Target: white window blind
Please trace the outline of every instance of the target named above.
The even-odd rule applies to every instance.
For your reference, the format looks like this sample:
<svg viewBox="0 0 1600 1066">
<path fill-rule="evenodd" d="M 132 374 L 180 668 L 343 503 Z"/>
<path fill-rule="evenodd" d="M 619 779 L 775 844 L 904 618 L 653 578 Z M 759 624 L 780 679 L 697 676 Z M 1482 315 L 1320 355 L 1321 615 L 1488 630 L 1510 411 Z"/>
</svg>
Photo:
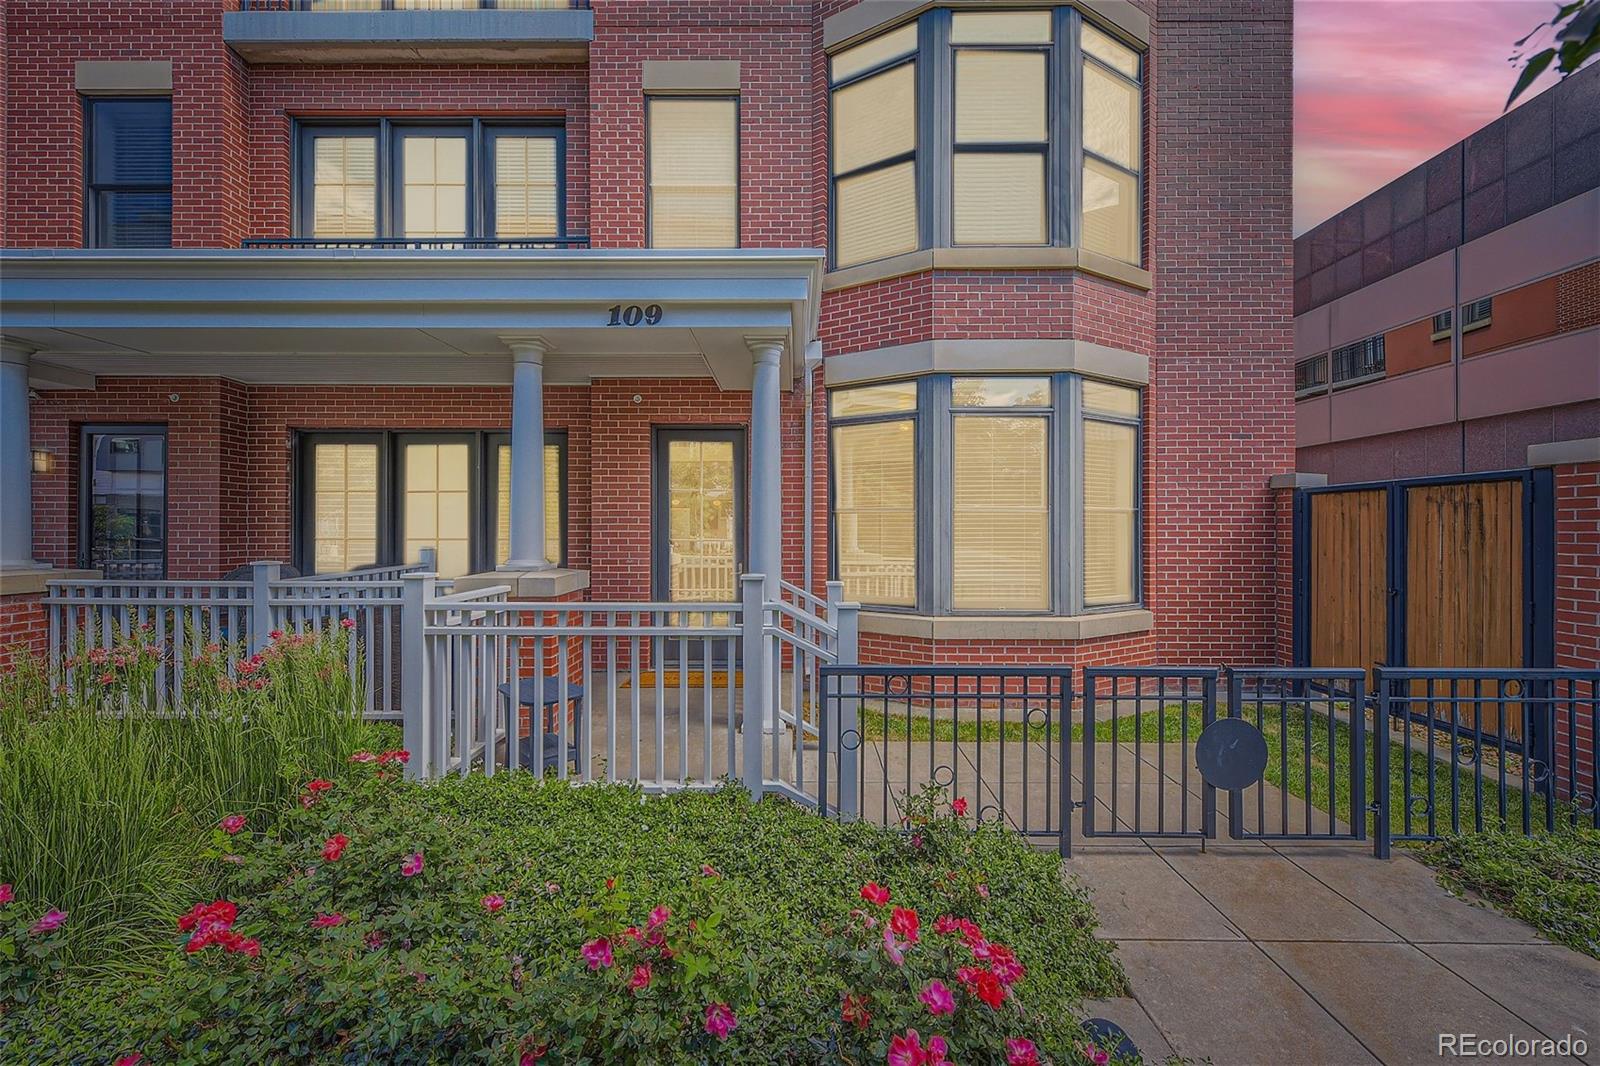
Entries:
<svg viewBox="0 0 1600 1066">
<path fill-rule="evenodd" d="M 334 444 L 315 444 L 313 459 L 314 530 L 312 555 L 315 573 L 340 572 L 374 564 L 378 557 L 378 524 L 379 460 L 377 444 Z"/>
<path fill-rule="evenodd" d="M 837 426 L 833 430 L 834 498 L 837 569 L 848 598 L 865 603 L 904 606 L 916 605 L 915 430 L 910 419 Z"/>
<path fill-rule="evenodd" d="M 716 248 L 737 246 L 739 161 L 738 157 L 737 100 L 657 98 L 649 100 L 650 246 L 661 248 Z"/>
<path fill-rule="evenodd" d="M 558 235 L 558 206 L 557 143 L 554 137 L 522 137 L 501 135 L 494 138 L 494 234 L 499 237 L 545 237 Z"/>
<path fill-rule="evenodd" d="M 328 238 L 354 238 L 373 237 L 376 233 L 376 140 L 370 136 L 345 136 L 319 135 L 313 139 L 313 236 Z"/>
<path fill-rule="evenodd" d="M 544 453 L 545 554 L 547 562 L 559 564 L 563 556 L 561 517 L 564 505 L 561 494 L 560 463 L 560 446 L 556 444 L 545 444 Z M 511 449 L 509 445 L 499 445 L 498 450 L 496 499 L 496 539 L 495 560 L 497 565 L 506 563 L 510 556 L 509 542 L 511 506 Z"/>
<path fill-rule="evenodd" d="M 953 457 L 952 598 L 956 609 L 1046 610 L 1050 603 L 1049 544 L 1048 421 L 1041 417 L 956 415 L 953 419 Z"/>
<path fill-rule="evenodd" d="M 1034 11 L 984 12 L 956 12 L 952 18 L 951 41 L 955 44 L 1047 44 L 1052 40 L 1052 13 L 1047 10 Z"/>
<path fill-rule="evenodd" d="M 447 578 L 467 574 L 471 569 L 469 446 L 465 443 L 409 444 L 404 449 L 403 523 L 405 563 L 419 562 L 421 547 L 436 549 L 438 574 Z"/>
<path fill-rule="evenodd" d="M 954 178 L 953 233 L 958 244 L 1043 244 L 1046 240 L 1045 179 L 1045 156 L 1039 153 L 958 153 L 953 161 Z"/>
<path fill-rule="evenodd" d="M 1082 243 L 1084 248 L 1133 263 L 1140 262 L 1138 242 L 1140 226 L 1137 177 L 1090 158 L 1085 158 L 1083 173 Z"/>
<path fill-rule="evenodd" d="M 956 97 L 956 139 L 959 144 L 1038 142 L 1046 141 L 1046 58 L 1043 53 L 962 49 L 956 52 L 955 75 Z"/>
<path fill-rule="evenodd" d="M 1085 63 L 1083 73 L 1084 148 L 1132 170 L 1139 170 L 1141 154 L 1141 105 L 1139 87 L 1115 76 L 1092 63 Z"/>
<path fill-rule="evenodd" d="M 1085 420 L 1083 427 L 1084 555 L 1084 601 L 1087 606 L 1132 602 L 1137 599 L 1134 588 L 1134 554 L 1136 543 L 1137 428 L 1133 426 Z"/>
<path fill-rule="evenodd" d="M 403 139 L 402 164 L 403 235 L 409 237 L 461 237 L 467 234 L 467 142 L 465 137 L 408 135 Z"/>
<path fill-rule="evenodd" d="M 960 49 L 955 55 L 956 117 L 952 218 L 954 240 L 959 244 L 1041 244 L 1047 242 L 1046 165 L 1047 124 L 1046 111 L 1046 57 L 1043 53 Z M 962 152 L 962 145 L 1037 145 L 1038 149 L 1009 152 Z"/>
<path fill-rule="evenodd" d="M 837 182 L 835 201 L 836 218 L 835 251 L 837 265 L 841 267 L 916 250 L 919 244 L 916 210 L 915 163 L 907 162 L 851 177 Z"/>
<path fill-rule="evenodd" d="M 830 392 L 830 409 L 832 417 L 839 418 L 910 411 L 916 409 L 916 381 L 897 382 L 836 389 Z"/>
<path fill-rule="evenodd" d="M 841 81 L 886 62 L 915 51 L 917 46 L 917 25 L 912 23 L 837 54 L 831 60 L 831 76 L 833 81 Z"/>
</svg>

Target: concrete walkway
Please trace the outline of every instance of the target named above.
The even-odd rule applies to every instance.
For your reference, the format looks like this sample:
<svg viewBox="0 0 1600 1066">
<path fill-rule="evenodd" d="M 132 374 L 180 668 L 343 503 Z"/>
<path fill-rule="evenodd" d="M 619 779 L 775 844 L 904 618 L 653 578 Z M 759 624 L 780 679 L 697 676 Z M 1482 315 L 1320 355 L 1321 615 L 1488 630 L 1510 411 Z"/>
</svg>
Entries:
<svg viewBox="0 0 1600 1066">
<path fill-rule="evenodd" d="M 1123 1025 L 1151 1063 L 1173 1056 L 1229 1064 L 1439 1063 L 1439 1033 L 1476 1033 L 1480 1038 L 1582 1036 L 1589 1050 L 1582 1058 L 1478 1057 L 1476 1062 L 1600 1062 L 1600 962 L 1543 940 L 1517 920 L 1452 897 L 1438 886 L 1430 869 L 1408 856 L 1376 861 L 1366 846 L 1337 844 L 1195 846 L 1085 843 L 1064 866 L 1085 882 L 1131 982 L 1131 998 L 1089 1004 L 1088 1010 Z"/>
</svg>

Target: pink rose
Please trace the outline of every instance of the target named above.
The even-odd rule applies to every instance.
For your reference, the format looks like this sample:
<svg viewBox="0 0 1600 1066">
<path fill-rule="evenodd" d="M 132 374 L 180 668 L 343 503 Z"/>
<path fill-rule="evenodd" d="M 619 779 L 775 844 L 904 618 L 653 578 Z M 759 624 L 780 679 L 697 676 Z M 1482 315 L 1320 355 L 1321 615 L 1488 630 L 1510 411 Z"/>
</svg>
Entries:
<svg viewBox="0 0 1600 1066">
<path fill-rule="evenodd" d="M 0 884 L 0 906 L 8 904 L 14 899 L 14 892 L 12 884 L 8 883 Z"/>
<path fill-rule="evenodd" d="M 1006 1041 L 1007 1066 L 1039 1066 L 1040 1060 L 1037 1049 L 1033 1042 L 1025 1038 L 1013 1038 Z"/>
<path fill-rule="evenodd" d="M 581 954 L 591 970 L 610 968 L 614 963 L 612 945 L 609 939 L 602 937 L 586 943 L 581 947 Z"/>
<path fill-rule="evenodd" d="M 704 1027 L 706 1032 L 722 1040 L 726 1040 L 730 1032 L 738 1027 L 738 1021 L 734 1014 L 726 1003 L 714 1002 L 706 1006 Z"/>
<path fill-rule="evenodd" d="M 636 992 L 642 991 L 649 987 L 652 980 L 652 968 L 649 962 L 638 964 L 634 969 L 629 982 L 630 988 Z"/>
<path fill-rule="evenodd" d="M 929 1013 L 935 1016 L 954 1013 L 955 1009 L 955 1002 L 950 989 L 940 980 L 934 979 L 925 988 L 920 995 L 921 1001 L 927 1006 Z"/>
<path fill-rule="evenodd" d="M 31 927 L 30 932 L 36 935 L 52 932 L 59 928 L 67 920 L 68 912 L 57 909 L 50 909 Z"/>
<path fill-rule="evenodd" d="M 874 882 L 869 882 L 860 888 L 860 895 L 863 900 L 878 906 L 886 905 L 890 900 L 891 896 L 890 891 Z"/>
<path fill-rule="evenodd" d="M 346 919 L 341 913 L 319 913 L 310 923 L 312 928 L 329 928 L 343 925 Z"/>
<path fill-rule="evenodd" d="M 647 924 L 648 930 L 656 930 L 666 923 L 671 913 L 670 908 L 664 905 L 659 905 L 650 912 Z"/>
<path fill-rule="evenodd" d="M 421 852 L 413 852 L 402 864 L 400 870 L 403 877 L 410 878 L 420 874 L 424 868 L 424 859 Z"/>
<path fill-rule="evenodd" d="M 223 818 L 220 823 L 220 827 L 229 835 L 234 835 L 244 829 L 247 823 L 247 816 L 240 814 L 235 814 Z"/>
<path fill-rule="evenodd" d="M 502 895 L 496 894 L 484 895 L 480 901 L 483 908 L 488 912 L 492 914 L 498 912 L 504 908 L 506 904 L 506 900 Z"/>
</svg>

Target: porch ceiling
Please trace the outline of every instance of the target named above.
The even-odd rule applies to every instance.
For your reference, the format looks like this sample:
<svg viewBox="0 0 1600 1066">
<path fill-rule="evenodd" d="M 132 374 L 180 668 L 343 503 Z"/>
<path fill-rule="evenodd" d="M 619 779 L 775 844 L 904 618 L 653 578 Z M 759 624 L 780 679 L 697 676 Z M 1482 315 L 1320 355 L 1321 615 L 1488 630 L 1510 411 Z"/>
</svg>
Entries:
<svg viewBox="0 0 1600 1066">
<path fill-rule="evenodd" d="M 8 250 L 0 258 L 0 316 L 6 337 L 38 347 L 35 363 L 95 375 L 218 375 L 254 383 L 509 383 L 512 365 L 504 338 L 535 335 L 547 342 L 546 381 L 556 385 L 612 377 L 712 377 L 723 389 L 749 389 L 752 363 L 746 337 L 785 338 L 784 373 L 792 382 L 816 333 L 822 254 L 812 250 L 643 251 L 635 250 L 162 250 Z M 660 324 L 609 325 L 612 306 L 661 307 Z M 68 375 L 41 374 L 37 386 L 48 387 Z"/>
</svg>

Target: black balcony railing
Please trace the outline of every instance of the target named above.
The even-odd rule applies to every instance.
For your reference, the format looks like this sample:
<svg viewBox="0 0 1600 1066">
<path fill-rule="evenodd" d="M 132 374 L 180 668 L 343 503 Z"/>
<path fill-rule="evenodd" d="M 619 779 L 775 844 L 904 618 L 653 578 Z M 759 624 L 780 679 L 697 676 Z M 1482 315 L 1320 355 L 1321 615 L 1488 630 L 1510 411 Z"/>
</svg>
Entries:
<svg viewBox="0 0 1600 1066">
<path fill-rule="evenodd" d="M 245 11 L 348 12 L 421 10 L 426 11 L 497 10 L 505 11 L 578 10 L 590 8 L 589 0 L 240 0 L 240 9 Z"/>
<path fill-rule="evenodd" d="M 404 237 L 335 239 L 310 237 L 282 238 L 250 238 L 242 241 L 242 247 L 248 249 L 359 249 L 450 250 L 491 249 L 527 250 L 587 248 L 589 242 L 587 236 L 512 238 L 408 238 Z"/>
</svg>

